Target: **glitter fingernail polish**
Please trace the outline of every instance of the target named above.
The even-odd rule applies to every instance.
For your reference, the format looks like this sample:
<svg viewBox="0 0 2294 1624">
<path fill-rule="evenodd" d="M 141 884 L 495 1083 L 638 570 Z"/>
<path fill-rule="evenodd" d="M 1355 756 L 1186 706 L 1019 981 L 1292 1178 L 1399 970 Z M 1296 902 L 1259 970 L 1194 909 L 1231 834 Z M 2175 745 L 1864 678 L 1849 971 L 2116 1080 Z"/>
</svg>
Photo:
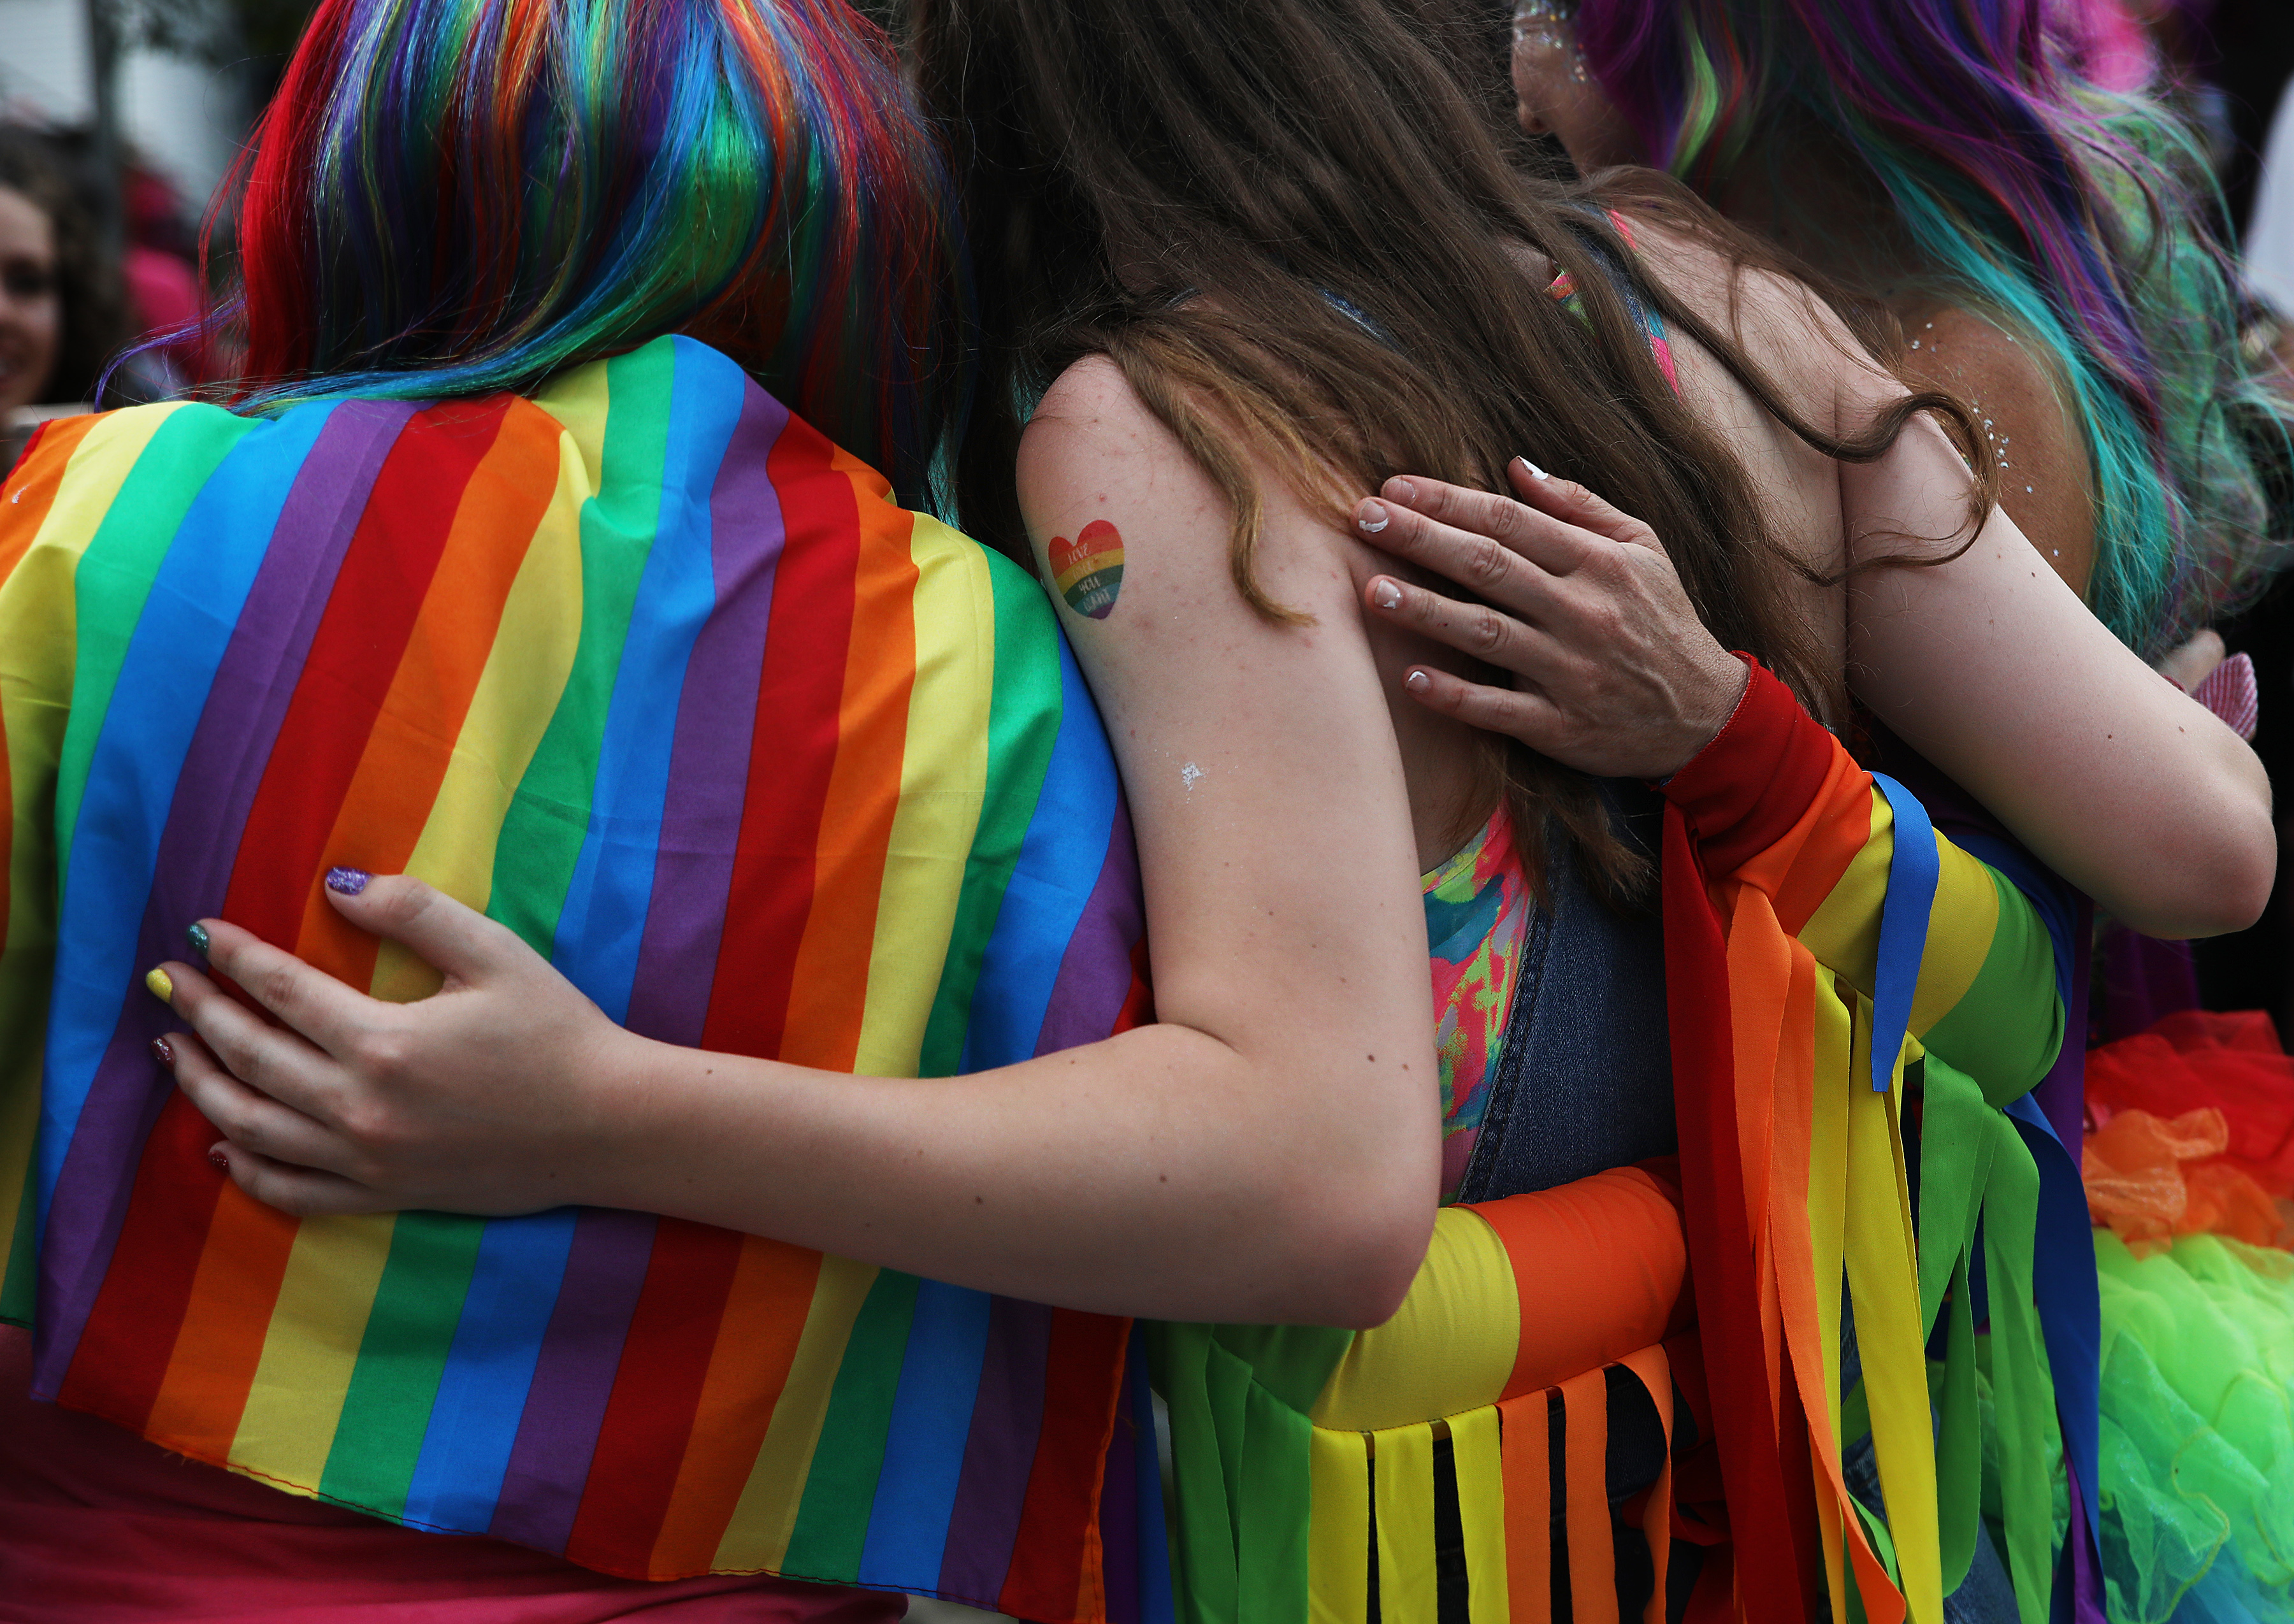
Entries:
<svg viewBox="0 0 2294 1624">
<path fill-rule="evenodd" d="M 328 889 L 346 897 L 356 897 L 362 894 L 372 877 L 369 871 L 351 866 L 337 866 L 329 869 L 324 878 Z"/>
<path fill-rule="evenodd" d="M 203 960 L 208 957 L 210 950 L 210 940 L 209 934 L 203 925 L 195 922 L 187 927 L 186 938 L 192 952 Z"/>
</svg>

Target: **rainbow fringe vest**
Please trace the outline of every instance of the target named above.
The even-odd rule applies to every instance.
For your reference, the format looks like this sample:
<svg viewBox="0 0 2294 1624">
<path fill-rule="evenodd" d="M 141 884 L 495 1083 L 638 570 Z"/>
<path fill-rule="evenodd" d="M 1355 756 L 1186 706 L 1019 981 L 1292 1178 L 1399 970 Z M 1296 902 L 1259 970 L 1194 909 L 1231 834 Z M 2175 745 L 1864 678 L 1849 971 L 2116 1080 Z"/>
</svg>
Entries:
<svg viewBox="0 0 2294 1624">
<path fill-rule="evenodd" d="M 614 1018 L 657 1038 L 866 1074 L 946 1076 L 1103 1037 L 1140 1018 L 1140 912 L 1129 829 L 1101 725 L 1039 589 L 1016 567 L 888 499 L 885 484 L 696 342 L 669 338 L 560 377 L 535 399 L 305 404 L 265 420 L 198 405 L 155 406 L 50 426 L 0 500 L 0 793 L 12 805 L 0 882 L 0 1222 L 12 1225 L 0 1313 L 37 1331 L 37 1393 L 110 1418 L 183 1454 L 418 1528 L 494 1535 L 624 1576 L 754 1571 L 944 1596 L 1045 1621 L 1151 1618 L 1167 1605 L 1152 1450 L 1137 1449 L 1146 1403 L 1127 1321 L 1013 1302 L 696 1224 L 592 1209 L 490 1221 L 425 1213 L 299 1222 L 248 1201 L 205 1160 L 211 1133 L 144 1051 L 169 1022 L 137 980 L 199 914 L 224 915 L 383 997 L 421 996 L 430 972 L 340 923 L 316 889 L 329 864 L 415 873 L 516 929 Z"/>
<path fill-rule="evenodd" d="M 2017 884 L 1935 832 L 1916 798 L 1859 767 L 1775 678 L 1760 670 L 1723 735 L 1669 783 L 1664 876 L 1667 981 L 1681 1154 L 1536 1193 L 1443 1210 L 1425 1263 L 1398 1315 L 1376 1329 L 1155 1325 L 1149 1334 L 1172 1431 L 1180 1615 L 1191 1624 L 1428 1624 L 1448 1614 L 1436 1585 L 1444 1543 L 1458 1553 L 1468 1624 L 1618 1624 L 1621 1552 L 1634 1549 L 1646 1624 L 1664 1624 L 1669 1571 L 1683 1543 L 1707 1547 L 1687 1609 L 1692 1624 L 1860 1617 L 1875 1624 L 1941 1624 L 1941 1600 L 1969 1567 L 1982 1492 L 1981 1411 L 1990 1410 L 2005 1551 L 2025 1624 L 2046 1624 L 2053 1581 L 2051 1413 L 2077 1439 L 2076 1347 L 2049 1319 L 2045 1257 L 2034 1267 L 2047 1135 L 2025 1098 L 2052 1064 L 2065 1027 L 2061 934 Z M 1614 1401 L 1643 1392 L 1670 1445 L 1656 1481 L 1613 1513 L 1604 1454 Z M 1842 1457 L 1869 1431 L 1889 1517 L 1851 1491 Z M 1979 1246 L 1989 1280 L 1988 1397 L 1980 1395 L 1970 1279 Z M 1843 1295 L 1853 1305 L 1862 1379 L 1843 1376 Z"/>
</svg>

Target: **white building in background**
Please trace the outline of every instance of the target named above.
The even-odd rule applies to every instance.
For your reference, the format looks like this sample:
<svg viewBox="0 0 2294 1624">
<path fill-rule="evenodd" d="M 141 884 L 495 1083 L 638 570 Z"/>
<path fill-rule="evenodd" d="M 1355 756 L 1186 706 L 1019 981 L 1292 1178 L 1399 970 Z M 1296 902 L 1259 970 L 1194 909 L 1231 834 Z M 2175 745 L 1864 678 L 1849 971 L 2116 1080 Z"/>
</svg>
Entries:
<svg viewBox="0 0 2294 1624">
<path fill-rule="evenodd" d="M 2250 288 L 2283 316 L 2294 313 L 2294 89 L 2281 100 L 2266 147 L 2245 240 L 2245 271 Z"/>
<path fill-rule="evenodd" d="M 232 165 L 247 126 L 248 111 L 239 77 L 196 61 L 132 48 L 121 57 L 118 90 L 121 134 L 150 165 L 170 178 L 196 217 Z M 93 92 L 85 0 L 0 0 L 0 118 L 83 126 L 92 118 Z"/>
</svg>

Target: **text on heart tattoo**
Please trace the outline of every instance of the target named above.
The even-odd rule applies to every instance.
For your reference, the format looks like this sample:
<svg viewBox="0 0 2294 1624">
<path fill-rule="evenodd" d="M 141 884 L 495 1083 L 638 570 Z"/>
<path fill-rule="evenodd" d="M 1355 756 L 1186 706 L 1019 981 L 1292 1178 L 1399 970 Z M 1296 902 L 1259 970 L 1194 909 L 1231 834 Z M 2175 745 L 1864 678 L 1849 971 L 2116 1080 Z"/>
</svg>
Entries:
<svg viewBox="0 0 2294 1624">
<path fill-rule="evenodd" d="M 1055 535 L 1047 550 L 1055 590 L 1076 614 L 1103 621 L 1115 605 L 1124 574 L 1124 546 L 1118 527 L 1104 520 L 1092 520 L 1071 540 Z"/>
</svg>

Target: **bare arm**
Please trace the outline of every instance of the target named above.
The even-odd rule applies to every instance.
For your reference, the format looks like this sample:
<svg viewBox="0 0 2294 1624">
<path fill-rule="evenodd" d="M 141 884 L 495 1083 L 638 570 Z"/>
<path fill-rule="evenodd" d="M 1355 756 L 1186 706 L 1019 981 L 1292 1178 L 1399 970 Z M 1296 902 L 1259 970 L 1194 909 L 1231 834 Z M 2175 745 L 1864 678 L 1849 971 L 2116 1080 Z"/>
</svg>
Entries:
<svg viewBox="0 0 2294 1624">
<path fill-rule="evenodd" d="M 2046 565 L 2005 511 L 1996 511 L 1964 554 L 1931 568 L 1866 567 L 1850 582 L 1851 682 L 1859 698 L 1894 731 L 1978 798 L 2041 858 L 2131 928 L 2159 937 L 2202 937 L 2245 928 L 2266 905 L 2275 865 L 2268 781 L 2252 751 L 2218 719 L 2154 672 L 2096 621 L 2066 583 Z M 1941 556 L 1964 536 L 1965 468 L 1940 428 L 1923 418 L 1880 462 L 1840 468 L 1851 557 L 1859 565 L 1894 555 Z M 1904 540 L 1903 536 L 1953 538 L 1948 544 Z"/>
<path fill-rule="evenodd" d="M 1022 449 L 1021 492 L 1041 548 L 1096 520 L 1119 526 L 1127 560 L 1119 600 L 1102 620 L 1062 612 L 1111 726 L 1143 854 L 1159 1024 L 1000 1070 L 948 1079 L 856 1078 L 655 1043 L 622 1032 L 508 933 L 411 881 L 386 879 L 338 904 L 355 922 L 403 938 L 450 976 L 440 995 L 409 1006 L 368 1001 L 221 922 L 210 922 L 215 963 L 315 1042 L 291 1048 L 188 966 L 174 966 L 176 1006 L 246 1087 L 184 1041 L 176 1075 L 231 1140 L 232 1173 L 256 1197 L 300 1210 L 421 1206 L 512 1212 L 576 1201 L 687 1217 L 1053 1304 L 1171 1318 L 1372 1325 L 1391 1314 L 1422 1257 L 1437 1197 L 1439 1109 L 1421 909 L 1399 759 L 1347 576 L 1328 536 L 1273 499 L 1263 563 L 1267 588 L 1317 623 L 1274 628 L 1256 617 L 1229 583 L 1225 505 L 1108 367 L 1086 365 L 1053 392 Z"/>
<path fill-rule="evenodd" d="M 2242 930 L 2266 905 L 2276 863 L 2267 780 L 2256 756 L 2231 729 L 2123 646 L 2032 550 L 2006 514 L 1997 510 L 1965 554 L 1932 567 L 1867 567 L 1850 582 L 1850 684 L 1859 699 L 1904 739 L 1974 795 L 2041 858 L 2134 930 L 2171 938 Z M 1371 583 L 1370 606 L 1518 676 L 1516 690 L 1493 689 L 1430 670 L 1411 673 L 1414 698 L 1599 772 L 1658 774 L 1691 754 L 1712 706 L 1683 689 L 1673 725 L 1645 749 L 1630 727 L 1588 727 L 1556 716 L 1537 696 L 1553 660 L 1538 627 L 1553 605 L 1501 585 L 1485 562 L 1491 543 L 1518 553 L 1538 529 L 1531 508 L 1418 479 L 1388 483 L 1386 500 L 1436 522 L 1388 527 L 1379 540 L 1423 567 L 1476 585 L 1486 604 L 1472 608 L 1384 577 Z M 1939 427 L 1922 418 L 1880 463 L 1843 467 L 1843 492 L 1862 555 L 1944 556 L 1965 537 L 1966 471 Z M 1534 480 L 1517 468 L 1517 484 L 1549 514 L 1582 508 L 1581 487 Z M 1611 683 L 1628 683 L 1642 662 L 1620 640 Z"/>
</svg>

